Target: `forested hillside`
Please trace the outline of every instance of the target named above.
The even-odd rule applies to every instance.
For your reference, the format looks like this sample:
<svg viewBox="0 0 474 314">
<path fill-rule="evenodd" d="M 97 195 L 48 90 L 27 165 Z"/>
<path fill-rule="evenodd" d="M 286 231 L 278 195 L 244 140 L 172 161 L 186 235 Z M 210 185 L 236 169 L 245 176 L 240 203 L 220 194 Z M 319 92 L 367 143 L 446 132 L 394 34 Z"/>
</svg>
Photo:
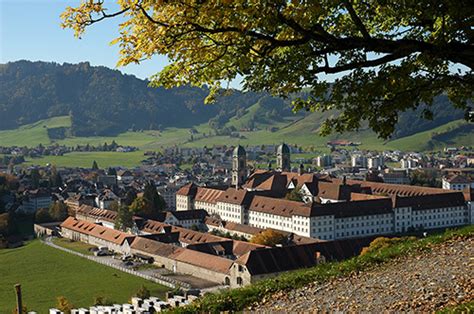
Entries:
<svg viewBox="0 0 474 314">
<path fill-rule="evenodd" d="M 104 67 L 93 67 L 87 63 L 59 65 L 55 63 L 19 61 L 0 65 L 0 130 L 15 129 L 20 126 L 51 117 L 69 115 L 72 119 L 71 129 L 67 133 L 74 136 L 113 136 L 131 129 L 140 130 L 154 130 L 169 127 L 191 127 L 204 123 L 209 123 L 213 129 L 229 128 L 238 130 L 243 129 L 262 129 L 270 127 L 275 124 L 292 123 L 306 117 L 306 121 L 315 121 L 309 131 L 315 131 L 326 114 L 301 112 L 296 115 L 291 111 L 290 100 L 276 98 L 264 93 L 245 93 L 234 91 L 228 95 L 220 97 L 214 105 L 204 105 L 203 101 L 207 94 L 206 90 L 186 86 L 168 90 L 161 88 L 150 88 L 147 81 Z M 433 107 L 434 119 L 430 121 L 421 119 L 421 110 L 401 114 L 397 130 L 393 137 L 399 138 L 433 128 L 463 117 L 463 112 L 452 108 L 446 97 L 440 96 Z"/>
</svg>

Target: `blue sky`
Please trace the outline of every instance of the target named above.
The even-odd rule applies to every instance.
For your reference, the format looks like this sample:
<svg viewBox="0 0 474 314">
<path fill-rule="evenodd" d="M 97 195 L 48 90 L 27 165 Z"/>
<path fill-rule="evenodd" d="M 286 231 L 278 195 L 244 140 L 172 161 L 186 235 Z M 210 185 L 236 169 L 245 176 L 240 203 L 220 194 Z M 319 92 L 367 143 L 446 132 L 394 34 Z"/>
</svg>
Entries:
<svg viewBox="0 0 474 314">
<path fill-rule="evenodd" d="M 101 65 L 116 69 L 116 63 L 118 59 L 118 47 L 109 45 L 110 41 L 118 36 L 118 27 L 119 19 L 105 20 L 87 29 L 86 33 L 79 39 L 75 38 L 72 31 L 68 29 L 62 29 L 60 25 L 60 15 L 68 5 L 75 6 L 80 3 L 80 0 L 0 0 L 0 63 L 4 63 L 19 60 L 46 61 L 75 63 L 88 61 L 93 65 Z M 167 58 L 163 56 L 157 56 L 150 60 L 146 60 L 139 65 L 133 65 L 117 68 L 122 72 L 135 75 L 140 78 L 147 78 L 161 70 L 167 63 Z M 326 75 L 322 74 L 319 78 L 331 81 L 342 74 Z M 235 88 L 239 87 L 238 79 L 229 85 Z M 110 0 L 105 3 L 114 3 L 115 1 Z M 458 67 L 452 67 L 453 71 Z M 463 66 L 459 68 L 466 70 Z"/>
<path fill-rule="evenodd" d="M 68 5 L 73 6 L 78 4 L 81 0 L 0 0 L 0 63 L 4 63 L 18 60 L 47 61 L 75 63 L 88 61 L 93 65 L 103 65 L 114 69 L 118 58 L 118 47 L 109 45 L 110 41 L 118 35 L 118 20 L 104 21 L 93 26 L 88 29 L 82 39 L 74 38 L 72 30 L 65 30 L 60 27 L 60 14 Z M 121 71 L 142 78 L 146 78 L 162 69 L 167 63 L 167 58 L 163 56 L 158 56 L 139 65 L 133 65 L 117 68 Z"/>
</svg>

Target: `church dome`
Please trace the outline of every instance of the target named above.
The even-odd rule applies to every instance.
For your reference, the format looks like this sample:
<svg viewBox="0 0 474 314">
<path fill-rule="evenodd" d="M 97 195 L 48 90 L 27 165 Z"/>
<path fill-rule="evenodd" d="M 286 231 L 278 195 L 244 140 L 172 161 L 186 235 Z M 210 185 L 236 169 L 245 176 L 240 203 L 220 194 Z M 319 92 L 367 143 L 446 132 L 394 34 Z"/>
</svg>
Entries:
<svg viewBox="0 0 474 314">
<path fill-rule="evenodd" d="M 290 154 L 290 148 L 284 143 L 280 145 L 279 145 L 277 149 L 277 154 Z"/>
</svg>

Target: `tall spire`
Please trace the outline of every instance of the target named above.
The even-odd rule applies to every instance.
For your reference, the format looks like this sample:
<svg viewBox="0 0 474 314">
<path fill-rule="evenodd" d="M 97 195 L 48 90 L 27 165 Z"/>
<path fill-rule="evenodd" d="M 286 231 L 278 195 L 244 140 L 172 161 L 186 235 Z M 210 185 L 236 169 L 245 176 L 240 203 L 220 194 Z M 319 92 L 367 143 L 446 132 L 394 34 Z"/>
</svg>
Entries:
<svg viewBox="0 0 474 314">
<path fill-rule="evenodd" d="M 284 142 L 283 144 L 279 145 L 277 149 L 277 170 L 280 171 L 289 171 L 291 170 L 290 149 Z"/>
<path fill-rule="evenodd" d="M 243 184 L 247 178 L 247 169 L 246 152 L 244 148 L 239 144 L 233 151 L 232 162 L 232 185 L 237 188 Z"/>
</svg>

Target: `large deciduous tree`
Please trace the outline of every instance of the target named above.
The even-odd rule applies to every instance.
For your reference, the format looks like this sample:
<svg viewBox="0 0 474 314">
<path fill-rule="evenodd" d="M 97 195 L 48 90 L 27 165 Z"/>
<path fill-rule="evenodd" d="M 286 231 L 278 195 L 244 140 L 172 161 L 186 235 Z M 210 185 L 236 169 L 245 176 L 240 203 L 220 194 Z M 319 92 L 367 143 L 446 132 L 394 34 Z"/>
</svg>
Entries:
<svg viewBox="0 0 474 314">
<path fill-rule="evenodd" d="M 435 96 L 445 92 L 456 107 L 466 109 L 466 119 L 474 119 L 469 115 L 474 87 L 474 30 L 474 2 L 467 0 L 384 1 L 336 0 L 315 1 L 297 0 L 221 0 L 207 1 L 185 0 L 117 0 L 119 8 L 114 11 L 108 10 L 103 0 L 87 0 L 75 7 L 68 7 L 63 14 L 63 26 L 74 29 L 77 36 L 81 36 L 86 27 L 104 19 L 122 16 L 120 36 L 112 42 L 120 44 L 120 65 L 136 63 L 158 54 L 167 55 L 172 63 L 152 78 L 152 85 L 169 87 L 186 84 L 211 86 L 209 101 L 220 91 L 220 82 L 232 80 L 241 74 L 245 90 L 265 90 L 284 97 L 308 87 L 310 97 L 294 101 L 294 109 L 320 110 L 337 112 L 323 126 L 322 133 L 357 129 L 365 122 L 382 137 L 388 137 L 393 131 L 400 112 L 423 106 L 423 117 L 431 117 L 430 106 Z M 337 74 L 333 85 L 322 79 L 322 74 Z M 459 71 L 453 70 L 453 66 L 460 66 Z"/>
</svg>

